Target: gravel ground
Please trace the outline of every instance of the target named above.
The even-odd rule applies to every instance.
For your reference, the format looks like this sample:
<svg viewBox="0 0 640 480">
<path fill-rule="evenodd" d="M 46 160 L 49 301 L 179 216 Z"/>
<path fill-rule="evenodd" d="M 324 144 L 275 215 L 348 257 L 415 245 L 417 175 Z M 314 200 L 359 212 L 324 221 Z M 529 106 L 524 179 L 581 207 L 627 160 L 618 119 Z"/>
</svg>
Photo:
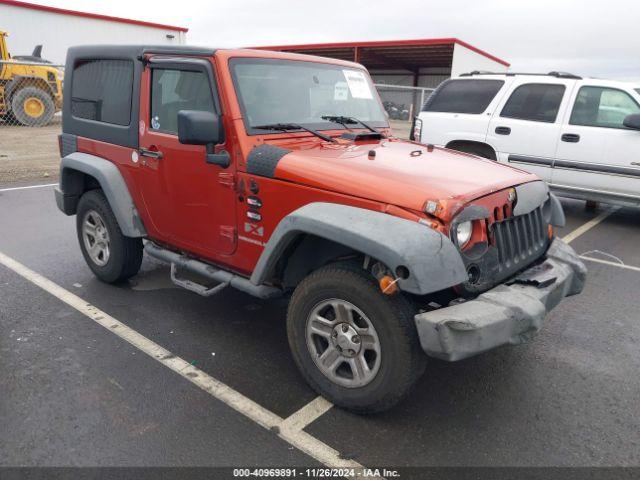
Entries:
<svg viewBox="0 0 640 480">
<path fill-rule="evenodd" d="M 51 125 L 40 127 L 9 126 L 0 122 L 0 184 L 48 179 L 57 180 L 59 173 L 59 161 L 60 161 L 57 138 L 61 131 L 61 118 L 57 115 Z"/>
</svg>

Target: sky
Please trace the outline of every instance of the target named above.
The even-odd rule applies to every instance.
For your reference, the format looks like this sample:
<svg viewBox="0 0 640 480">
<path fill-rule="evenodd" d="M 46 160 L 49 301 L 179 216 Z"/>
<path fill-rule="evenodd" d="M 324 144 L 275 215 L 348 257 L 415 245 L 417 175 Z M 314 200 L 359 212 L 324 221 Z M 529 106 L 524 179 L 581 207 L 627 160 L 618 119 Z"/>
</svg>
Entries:
<svg viewBox="0 0 640 480">
<path fill-rule="evenodd" d="M 542 72 L 557 70 L 588 76 L 640 81 L 640 0 L 511 0 L 450 0 L 430 1 L 408 0 L 328 0 L 316 1 L 294 0 L 186 0 L 176 1 L 86 0 L 30 0 L 34 3 L 188 27 L 187 44 L 221 47 L 236 47 L 327 42 L 456 37 L 511 63 L 511 71 Z"/>
</svg>

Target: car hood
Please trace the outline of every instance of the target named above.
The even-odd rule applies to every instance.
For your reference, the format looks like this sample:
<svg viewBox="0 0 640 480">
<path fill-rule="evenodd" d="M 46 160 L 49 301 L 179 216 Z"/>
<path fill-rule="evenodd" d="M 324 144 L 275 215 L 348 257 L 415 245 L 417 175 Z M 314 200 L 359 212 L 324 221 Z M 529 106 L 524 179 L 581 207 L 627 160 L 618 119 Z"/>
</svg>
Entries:
<svg viewBox="0 0 640 480">
<path fill-rule="evenodd" d="M 426 202 L 431 200 L 460 205 L 499 190 L 539 179 L 533 174 L 486 159 L 467 154 L 396 139 L 388 139 L 369 143 L 307 144 L 303 147 L 295 147 L 291 145 L 280 145 L 292 150 L 280 159 L 274 172 L 276 178 L 297 183 L 390 204 L 417 211 L 423 211 Z"/>
</svg>

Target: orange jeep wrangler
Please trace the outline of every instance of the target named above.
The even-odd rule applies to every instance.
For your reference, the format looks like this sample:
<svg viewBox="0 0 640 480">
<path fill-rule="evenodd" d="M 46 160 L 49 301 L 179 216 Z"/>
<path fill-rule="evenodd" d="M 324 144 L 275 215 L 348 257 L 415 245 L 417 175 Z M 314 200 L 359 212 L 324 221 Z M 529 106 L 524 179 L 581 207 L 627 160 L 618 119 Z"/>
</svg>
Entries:
<svg viewBox="0 0 640 480">
<path fill-rule="evenodd" d="M 206 297 L 233 287 L 260 298 L 291 296 L 286 321 L 292 355 L 303 376 L 316 391 L 338 406 L 362 413 L 386 410 L 405 396 L 421 373 L 429 356 L 453 362 L 502 345 L 525 343 L 540 329 L 546 313 L 567 296 L 581 292 L 587 271 L 573 250 L 553 234 L 565 221 L 560 203 L 535 175 L 474 156 L 395 138 L 368 73 L 359 63 L 276 52 L 185 47 L 95 46 L 69 49 L 64 90 L 61 177 L 55 200 L 64 214 L 77 216 L 77 235 L 84 258 L 98 279 L 114 284 L 137 274 L 144 253 L 170 264 L 173 283 Z"/>
</svg>

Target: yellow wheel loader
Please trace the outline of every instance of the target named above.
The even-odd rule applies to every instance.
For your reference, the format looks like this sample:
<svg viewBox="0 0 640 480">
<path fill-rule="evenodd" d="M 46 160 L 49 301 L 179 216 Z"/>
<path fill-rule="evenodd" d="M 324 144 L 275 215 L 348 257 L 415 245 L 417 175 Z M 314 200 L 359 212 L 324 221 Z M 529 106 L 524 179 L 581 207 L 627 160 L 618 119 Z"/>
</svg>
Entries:
<svg viewBox="0 0 640 480">
<path fill-rule="evenodd" d="M 43 126 L 50 123 L 55 113 L 62 108 L 62 90 L 63 76 L 61 70 L 51 65 L 37 62 L 36 58 L 27 61 L 12 59 L 7 47 L 6 39 L 7 33 L 0 30 L 0 118 L 4 118 L 5 122 L 13 120 L 20 125 L 31 126 Z"/>
</svg>

